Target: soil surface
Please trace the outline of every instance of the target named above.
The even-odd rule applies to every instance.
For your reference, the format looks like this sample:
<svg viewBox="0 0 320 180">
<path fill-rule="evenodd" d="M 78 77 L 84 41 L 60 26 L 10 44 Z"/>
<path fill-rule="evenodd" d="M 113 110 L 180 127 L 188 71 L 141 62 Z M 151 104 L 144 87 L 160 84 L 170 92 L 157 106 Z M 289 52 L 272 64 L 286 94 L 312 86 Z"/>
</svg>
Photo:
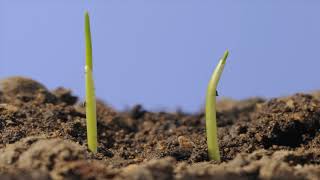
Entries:
<svg viewBox="0 0 320 180">
<path fill-rule="evenodd" d="M 97 102 L 98 129 L 99 143 L 98 154 L 91 154 L 86 147 L 86 133 L 84 105 L 68 89 L 60 88 L 50 91 L 44 85 L 31 79 L 20 77 L 11 77 L 0 81 L 0 180 L 6 180 L 35 179 L 39 180 L 84 179 L 150 180 L 155 179 L 166 180 L 175 179 L 180 180 L 203 179 L 291 179 L 305 179 L 316 180 L 320 179 L 320 93 L 296 94 L 291 96 L 271 99 L 253 98 L 240 101 L 224 99 L 219 102 L 217 116 L 218 122 L 219 140 L 222 163 L 209 161 L 207 153 L 204 112 L 189 114 L 180 110 L 176 112 L 149 112 L 139 104 L 124 112 L 119 112 L 101 101 Z"/>
</svg>

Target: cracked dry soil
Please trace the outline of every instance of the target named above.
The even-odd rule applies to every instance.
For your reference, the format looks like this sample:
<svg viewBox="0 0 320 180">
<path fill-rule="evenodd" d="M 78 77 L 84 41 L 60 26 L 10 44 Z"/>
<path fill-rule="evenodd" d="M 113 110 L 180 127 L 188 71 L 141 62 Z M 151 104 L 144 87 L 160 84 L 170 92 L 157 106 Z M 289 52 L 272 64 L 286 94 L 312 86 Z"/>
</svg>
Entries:
<svg viewBox="0 0 320 180">
<path fill-rule="evenodd" d="M 97 102 L 98 129 L 99 143 L 98 154 L 91 154 L 86 147 L 86 138 L 85 115 L 84 109 L 76 96 L 72 95 L 70 90 L 60 88 L 50 91 L 43 85 L 33 80 L 22 77 L 11 77 L 0 81 L 0 180 L 36 179 L 41 180 L 52 179 L 56 180 L 65 179 L 118 179 L 149 180 L 156 179 L 165 180 L 175 179 L 180 180 L 203 179 L 245 179 L 301 179 L 316 180 L 320 179 L 320 93 L 302 94 L 296 94 L 291 96 L 271 99 L 253 98 L 240 101 L 222 100 L 218 103 L 218 119 L 219 141 L 222 158 L 221 163 L 208 160 L 205 135 L 205 121 L 203 112 L 192 114 L 185 113 L 181 111 L 173 112 L 150 112 L 137 105 L 124 112 L 118 112 L 101 101 Z"/>
</svg>

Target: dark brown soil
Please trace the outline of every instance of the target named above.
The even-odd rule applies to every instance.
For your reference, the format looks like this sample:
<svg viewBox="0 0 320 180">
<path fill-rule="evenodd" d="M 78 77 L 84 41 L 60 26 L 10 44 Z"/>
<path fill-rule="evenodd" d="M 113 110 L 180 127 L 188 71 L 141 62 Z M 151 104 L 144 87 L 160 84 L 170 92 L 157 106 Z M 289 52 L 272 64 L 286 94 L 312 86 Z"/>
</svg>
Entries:
<svg viewBox="0 0 320 180">
<path fill-rule="evenodd" d="M 50 91 L 43 85 L 30 79 L 19 77 L 13 77 L 0 81 L 0 180 L 35 179 L 131 179 L 139 180 L 164 179 L 177 179 L 181 180 L 202 179 L 309 179 L 316 180 L 320 179 L 320 93 L 302 94 L 296 94 L 292 96 L 267 100 L 259 98 L 253 98 L 241 101 L 236 101 L 225 99 L 218 103 L 218 119 L 220 148 L 223 162 L 219 163 L 208 160 L 206 142 L 204 113 L 189 114 L 179 111 L 173 113 L 163 112 L 149 112 L 140 105 L 135 106 L 126 112 L 118 112 L 101 101 L 97 101 L 98 120 L 99 154 L 92 154 L 86 148 L 86 132 L 84 107 L 69 90 L 62 88 Z"/>
</svg>

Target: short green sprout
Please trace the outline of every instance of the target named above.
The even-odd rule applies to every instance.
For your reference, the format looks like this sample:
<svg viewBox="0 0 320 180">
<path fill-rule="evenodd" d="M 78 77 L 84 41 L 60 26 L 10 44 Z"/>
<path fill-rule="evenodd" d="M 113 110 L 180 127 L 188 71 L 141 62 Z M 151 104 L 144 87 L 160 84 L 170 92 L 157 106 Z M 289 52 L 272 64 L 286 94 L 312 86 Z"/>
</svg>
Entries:
<svg viewBox="0 0 320 180">
<path fill-rule="evenodd" d="M 217 86 L 223 70 L 229 53 L 228 50 L 226 50 L 223 57 L 220 60 L 216 68 L 213 73 L 210 81 L 208 86 L 206 98 L 206 128 L 207 138 L 208 154 L 210 159 L 215 161 L 220 162 L 220 154 L 219 149 L 217 128 L 216 113 L 216 104 Z"/>
<path fill-rule="evenodd" d="M 90 25 L 90 21 L 88 12 L 86 12 L 85 15 L 85 32 L 86 54 L 85 74 L 86 90 L 86 114 L 87 132 L 87 136 L 88 146 L 89 150 L 96 154 L 97 150 L 97 131 L 96 112 L 96 104 L 95 93 L 93 76 L 92 71 L 93 71 L 92 58 L 92 47 L 91 38 Z"/>
</svg>

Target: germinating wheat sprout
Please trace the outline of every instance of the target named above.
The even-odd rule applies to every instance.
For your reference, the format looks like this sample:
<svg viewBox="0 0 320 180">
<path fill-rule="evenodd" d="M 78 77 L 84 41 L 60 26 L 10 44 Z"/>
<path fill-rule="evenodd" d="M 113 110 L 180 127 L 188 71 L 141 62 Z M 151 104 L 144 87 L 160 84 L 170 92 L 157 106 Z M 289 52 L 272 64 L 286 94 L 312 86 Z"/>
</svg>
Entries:
<svg viewBox="0 0 320 180">
<path fill-rule="evenodd" d="M 90 24 L 89 15 L 87 11 L 85 14 L 85 28 L 86 50 L 86 63 L 85 67 L 86 97 L 86 109 L 87 131 L 87 136 L 88 146 L 89 150 L 96 154 L 97 151 L 97 132 L 96 111 L 96 101 L 95 96 L 94 81 L 92 72 L 93 68 L 92 61 L 92 46 L 91 39 Z"/>
<path fill-rule="evenodd" d="M 222 58 L 219 62 L 216 68 L 213 73 L 207 89 L 206 106 L 206 125 L 207 141 L 209 158 L 216 161 L 220 162 L 220 155 L 218 141 L 217 131 L 216 112 L 216 97 L 218 94 L 216 89 L 223 70 L 229 53 L 227 49 Z"/>
</svg>

